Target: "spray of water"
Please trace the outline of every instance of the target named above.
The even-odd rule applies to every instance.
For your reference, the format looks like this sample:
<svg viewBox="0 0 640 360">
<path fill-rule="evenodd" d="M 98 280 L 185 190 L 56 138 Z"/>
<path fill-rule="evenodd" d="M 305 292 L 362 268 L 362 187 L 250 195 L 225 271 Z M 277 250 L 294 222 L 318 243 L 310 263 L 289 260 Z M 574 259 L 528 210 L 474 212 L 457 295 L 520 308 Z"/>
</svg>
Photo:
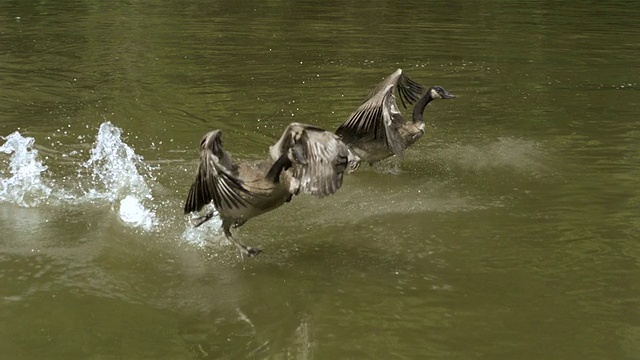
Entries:
<svg viewBox="0 0 640 360">
<path fill-rule="evenodd" d="M 5 142 L 0 148 L 0 152 L 11 155 L 8 164 L 8 174 L 3 174 L 0 178 L 0 202 L 12 203 L 24 207 L 31 207 L 39 205 L 51 195 L 52 190 L 43 179 L 42 175 L 48 168 L 40 161 L 37 150 L 33 148 L 35 142 L 34 138 L 28 137 L 24 137 L 18 132 L 14 132 L 6 137 L 1 137 Z"/>
<path fill-rule="evenodd" d="M 210 234 L 216 232 L 220 233 L 222 222 L 220 218 L 216 216 L 199 227 L 188 226 L 182 234 L 181 238 L 188 243 L 199 247 L 203 247 L 206 245 L 214 245 Z M 212 205 L 209 205 L 203 209 L 203 212 L 215 211 Z M 216 238 L 223 244 L 227 244 L 226 240 L 221 235 Z"/>
<path fill-rule="evenodd" d="M 109 122 L 105 122 L 100 126 L 93 149 L 88 160 L 82 164 L 82 169 L 78 172 L 82 178 L 88 171 L 92 180 L 89 188 L 84 194 L 91 199 L 105 199 L 111 201 L 121 199 L 130 194 L 134 194 L 138 198 L 146 198 L 151 199 L 151 191 L 144 177 L 140 172 L 151 174 L 150 168 L 143 161 L 142 157 L 136 154 L 134 150 L 121 139 L 122 133 L 120 129 L 114 126 Z"/>
<path fill-rule="evenodd" d="M 147 179 L 152 180 L 151 169 L 135 151 L 122 140 L 122 130 L 106 121 L 100 126 L 90 158 L 82 164 L 82 168 L 79 172 L 79 179 L 86 178 L 85 174 L 89 173 L 90 183 L 86 184 L 81 183 L 85 199 L 103 199 L 112 203 L 119 202 L 118 213 L 121 220 L 130 226 L 137 227 L 147 230 L 152 230 L 157 222 L 155 212 L 146 207 L 144 203 L 152 203 L 153 199 L 151 190 L 147 183 Z M 146 174 L 147 178 L 141 174 Z"/>
<path fill-rule="evenodd" d="M 41 204 L 58 205 L 105 201 L 114 205 L 120 220 L 129 226 L 149 231 L 154 229 L 158 222 L 153 207 L 153 199 L 151 190 L 147 182 L 154 180 L 149 166 L 121 139 L 122 131 L 109 122 L 104 122 L 100 127 L 89 159 L 80 165 L 78 171 L 77 184 L 73 185 L 71 191 L 54 186 L 55 181 L 49 181 L 45 176 L 47 169 L 34 146 L 35 140 L 30 137 L 24 137 L 18 131 L 1 138 L 6 141 L 0 148 L 1 152 L 12 155 L 6 161 L 6 169 L 0 170 L 0 202 L 13 204 L 23 207 L 33 207 Z"/>
</svg>

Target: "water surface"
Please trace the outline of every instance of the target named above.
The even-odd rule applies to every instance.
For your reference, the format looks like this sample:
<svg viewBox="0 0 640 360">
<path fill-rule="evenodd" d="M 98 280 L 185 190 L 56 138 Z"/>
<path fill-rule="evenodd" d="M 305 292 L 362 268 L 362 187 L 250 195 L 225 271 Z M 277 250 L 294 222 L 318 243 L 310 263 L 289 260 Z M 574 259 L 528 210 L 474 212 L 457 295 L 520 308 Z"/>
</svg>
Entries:
<svg viewBox="0 0 640 360">
<path fill-rule="evenodd" d="M 632 359 L 640 357 L 640 245 L 640 99 L 639 95 L 640 5 L 603 0 L 589 5 L 541 2 L 384 2 L 326 1 L 231 2 L 179 1 L 102 3 L 91 1 L 4 1 L 0 6 L 0 209 L 0 351 L 6 358 L 218 358 L 541 359 Z M 398 68 L 423 85 L 440 85 L 458 96 L 455 100 L 434 102 L 427 110 L 428 132 L 397 164 L 393 161 L 349 175 L 338 195 L 319 200 L 304 196 L 235 230 L 238 238 L 265 251 L 257 258 L 242 261 L 213 221 L 201 229 L 192 229 L 181 209 L 197 163 L 199 137 L 213 128 L 223 129 L 226 148 L 239 159 L 261 159 L 289 122 L 300 121 L 334 129 L 358 106 L 374 84 Z"/>
</svg>

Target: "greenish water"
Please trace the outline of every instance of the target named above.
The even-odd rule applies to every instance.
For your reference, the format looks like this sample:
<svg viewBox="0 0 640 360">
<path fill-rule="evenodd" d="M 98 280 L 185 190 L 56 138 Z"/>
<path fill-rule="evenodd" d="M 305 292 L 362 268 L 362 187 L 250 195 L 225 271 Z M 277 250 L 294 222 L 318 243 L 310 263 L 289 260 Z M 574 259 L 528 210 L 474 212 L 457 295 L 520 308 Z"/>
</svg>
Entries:
<svg viewBox="0 0 640 360">
<path fill-rule="evenodd" d="M 640 3 L 608 1 L 584 3 L 498 1 L 466 2 L 246 1 L 193 1 L 142 2 L 46 1 L 4 1 L 0 6 L 0 176 L 0 352 L 7 359 L 79 358 L 176 359 L 221 358 L 326 359 L 640 359 L 640 71 Z M 458 98 L 434 103 L 427 108 L 428 133 L 405 154 L 398 174 L 388 173 L 394 164 L 365 168 L 347 178 L 339 194 L 323 199 L 302 197 L 235 230 L 238 239 L 265 250 L 258 258 L 241 261 L 214 223 L 195 231 L 180 211 L 197 163 L 199 138 L 210 129 L 222 128 L 227 149 L 240 159 L 261 159 L 289 122 L 298 121 L 335 129 L 356 109 L 373 85 L 398 67 L 423 85 L 442 85 Z"/>
</svg>

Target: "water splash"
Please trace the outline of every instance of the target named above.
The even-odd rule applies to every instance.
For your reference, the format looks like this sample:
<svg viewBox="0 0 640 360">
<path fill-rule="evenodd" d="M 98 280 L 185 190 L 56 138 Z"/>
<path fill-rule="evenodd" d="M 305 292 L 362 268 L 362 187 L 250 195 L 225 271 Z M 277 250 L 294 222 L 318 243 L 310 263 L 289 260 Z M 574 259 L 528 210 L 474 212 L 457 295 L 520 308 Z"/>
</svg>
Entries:
<svg viewBox="0 0 640 360">
<path fill-rule="evenodd" d="M 14 204 L 24 207 L 31 207 L 46 202 L 50 205 L 59 205 L 85 203 L 103 200 L 113 204 L 119 203 L 116 213 L 122 222 L 129 226 L 149 231 L 154 229 L 158 223 L 154 209 L 152 192 L 147 182 L 155 180 L 151 173 L 151 169 L 135 151 L 122 140 L 122 130 L 107 121 L 100 126 L 89 160 L 81 164 L 77 172 L 77 182 L 67 185 L 68 190 L 55 185 L 55 180 L 48 181 L 43 175 L 48 168 L 43 163 L 34 147 L 35 140 L 30 137 L 23 137 L 18 131 L 1 138 L 6 141 L 0 148 L 2 152 L 12 155 L 8 162 L 8 171 L 0 171 L 0 201 Z"/>
<path fill-rule="evenodd" d="M 0 152 L 7 154 L 11 154 L 9 161 L 9 177 L 0 177 L 0 202 L 6 202 L 15 204 L 24 207 L 30 207 L 37 206 L 48 198 L 52 194 L 52 189 L 45 182 L 42 177 L 42 173 L 47 170 L 47 166 L 44 165 L 39 158 L 37 150 L 33 148 L 35 141 L 33 137 L 24 137 L 18 132 L 14 132 L 6 137 L 0 136 L 5 142 L 0 148 Z"/>
<path fill-rule="evenodd" d="M 103 199 L 113 203 L 119 201 L 119 209 L 118 214 L 121 220 L 126 224 L 133 227 L 141 228 L 148 231 L 153 229 L 157 222 L 154 211 L 146 208 L 143 203 L 153 201 L 151 190 L 140 170 L 150 176 L 151 172 L 150 167 L 144 163 L 142 157 L 136 154 L 134 150 L 122 140 L 122 130 L 108 122 L 101 124 L 89 159 L 82 164 L 82 168 L 79 172 L 80 179 L 89 171 L 91 181 L 88 190 L 85 190 L 85 198 L 90 200 Z"/>
<path fill-rule="evenodd" d="M 143 162 L 142 157 L 136 154 L 134 150 L 121 139 L 122 131 L 109 122 L 105 122 L 100 126 L 90 158 L 82 164 L 83 170 L 79 171 L 79 176 L 83 177 L 85 172 L 90 172 L 91 180 L 90 187 L 85 193 L 89 199 L 105 199 L 113 202 L 133 193 L 137 199 L 144 198 L 151 199 L 151 191 L 145 179 L 137 169 L 150 173 L 150 168 Z"/>
<path fill-rule="evenodd" d="M 199 247 L 203 247 L 207 245 L 222 244 L 228 244 L 226 239 L 221 234 L 220 230 L 222 225 L 222 221 L 217 212 L 210 203 L 200 213 L 205 213 L 211 211 L 215 213 L 214 217 L 197 228 L 189 224 L 188 224 L 181 237 L 186 242 Z M 215 233 L 219 235 L 214 238 L 210 234 Z"/>
<path fill-rule="evenodd" d="M 34 147 L 36 142 L 34 138 L 22 136 L 18 131 L 1 138 L 5 141 L 0 148 L 0 203 L 8 203 L 23 207 L 33 207 L 44 204 L 53 208 L 86 204 L 99 206 L 107 204 L 121 223 L 128 227 L 149 232 L 166 231 L 166 225 L 171 223 L 177 212 L 171 212 L 170 218 L 160 218 L 158 212 L 160 208 L 175 208 L 176 204 L 171 201 L 157 201 L 153 195 L 153 185 L 158 185 L 153 173 L 154 169 L 123 140 L 122 130 L 109 122 L 105 122 L 100 125 L 86 160 L 79 157 L 87 137 L 83 135 L 74 138 L 82 144 L 75 143 L 60 156 L 73 167 L 46 166 L 44 162 L 56 159 L 52 157 L 41 157 Z M 189 223 L 184 224 L 181 236 L 182 240 L 191 245 L 202 247 L 206 245 L 229 245 L 220 231 L 221 219 L 216 216 L 199 228 L 195 228 Z M 59 142 L 51 145 L 58 150 L 65 145 Z M 1 153 L 12 155 L 4 158 Z M 58 173 L 53 173 L 52 169 L 57 169 Z"/>
<path fill-rule="evenodd" d="M 148 231 L 152 230 L 156 224 L 156 220 L 155 213 L 145 208 L 142 204 L 139 199 L 132 195 L 128 195 L 120 201 L 119 216 L 124 223 L 134 227 L 141 228 Z"/>
</svg>

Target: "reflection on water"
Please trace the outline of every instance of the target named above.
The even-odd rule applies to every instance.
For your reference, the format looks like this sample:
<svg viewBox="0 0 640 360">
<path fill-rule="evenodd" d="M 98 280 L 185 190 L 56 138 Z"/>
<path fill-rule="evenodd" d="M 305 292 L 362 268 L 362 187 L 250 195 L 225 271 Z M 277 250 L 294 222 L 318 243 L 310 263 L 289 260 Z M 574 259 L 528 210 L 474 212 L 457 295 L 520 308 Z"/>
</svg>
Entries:
<svg viewBox="0 0 640 360">
<path fill-rule="evenodd" d="M 532 1 L 459 3 L 410 1 L 402 3 L 308 2 L 124 2 L 104 4 L 90 1 L 30 2 L 10 0 L 0 3 L 2 46 L 0 58 L 0 248 L 0 353 L 9 358 L 339 358 L 636 358 L 640 347 L 637 322 L 638 220 L 640 163 L 637 80 L 640 6 L 633 3 L 564 4 Z M 260 159 L 291 120 L 335 129 L 360 104 L 372 85 L 399 67 L 425 86 L 440 84 L 458 96 L 455 102 L 441 103 L 426 110 L 427 132 L 396 168 L 394 161 L 348 175 L 338 196 L 320 199 L 304 197 L 239 228 L 237 234 L 265 250 L 258 258 L 242 262 L 219 230 L 219 219 L 194 230 L 181 210 L 197 162 L 199 138 L 207 131 L 219 127 L 234 140 L 228 149 L 242 159 Z"/>
</svg>

